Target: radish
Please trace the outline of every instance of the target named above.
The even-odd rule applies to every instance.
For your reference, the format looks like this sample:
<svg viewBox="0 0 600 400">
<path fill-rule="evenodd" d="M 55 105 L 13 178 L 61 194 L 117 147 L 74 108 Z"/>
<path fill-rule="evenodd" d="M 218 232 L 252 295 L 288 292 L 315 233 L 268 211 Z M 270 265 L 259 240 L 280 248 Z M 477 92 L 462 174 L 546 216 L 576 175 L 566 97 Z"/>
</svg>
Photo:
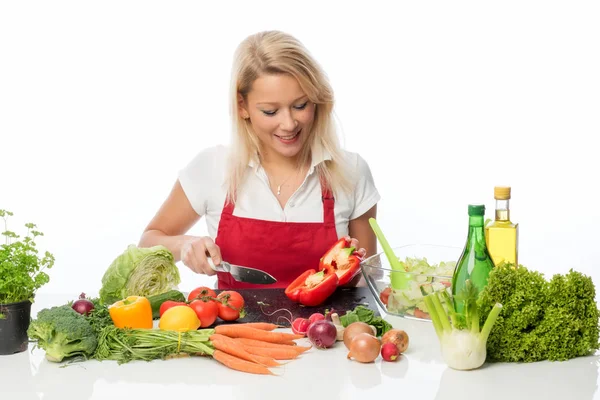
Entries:
<svg viewBox="0 0 600 400">
<path fill-rule="evenodd" d="M 310 325 L 311 325 L 309 320 L 304 318 L 296 318 L 293 322 L 291 326 L 292 327 L 292 331 L 296 334 L 306 335 L 308 329 Z"/>
<path fill-rule="evenodd" d="M 382 345 L 381 350 L 381 354 L 382 358 L 386 361 L 395 361 L 399 358 L 400 354 L 400 352 L 395 344 L 391 342 L 387 342 Z"/>
</svg>

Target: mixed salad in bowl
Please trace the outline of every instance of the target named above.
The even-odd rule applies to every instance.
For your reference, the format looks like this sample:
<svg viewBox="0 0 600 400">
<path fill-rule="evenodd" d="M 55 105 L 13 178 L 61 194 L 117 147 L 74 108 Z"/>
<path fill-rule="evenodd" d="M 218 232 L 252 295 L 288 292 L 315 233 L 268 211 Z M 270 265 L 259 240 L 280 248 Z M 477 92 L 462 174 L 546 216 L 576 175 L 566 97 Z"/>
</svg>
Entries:
<svg viewBox="0 0 600 400">
<path fill-rule="evenodd" d="M 403 248 L 394 249 L 401 269 L 393 269 L 384 254 L 378 254 L 363 261 L 361 267 L 367 283 L 369 287 L 383 308 L 390 314 L 411 318 L 422 319 L 430 319 L 424 297 L 429 294 L 446 290 L 451 296 L 451 287 L 452 277 L 457 261 L 447 261 L 459 258 L 460 249 L 432 245 L 428 247 L 420 246 L 407 246 Z"/>
<path fill-rule="evenodd" d="M 422 319 L 430 319 L 428 311 L 423 298 L 430 293 L 446 290 L 450 293 L 451 279 L 456 262 L 442 262 L 432 265 L 428 263 L 426 258 L 412 258 L 408 257 L 400 263 L 405 267 L 405 271 L 411 273 L 411 278 L 407 283 L 408 287 L 395 289 L 390 285 L 380 293 L 380 298 L 387 289 L 387 301 L 386 308 L 388 312 L 396 314 L 407 314 Z"/>
</svg>

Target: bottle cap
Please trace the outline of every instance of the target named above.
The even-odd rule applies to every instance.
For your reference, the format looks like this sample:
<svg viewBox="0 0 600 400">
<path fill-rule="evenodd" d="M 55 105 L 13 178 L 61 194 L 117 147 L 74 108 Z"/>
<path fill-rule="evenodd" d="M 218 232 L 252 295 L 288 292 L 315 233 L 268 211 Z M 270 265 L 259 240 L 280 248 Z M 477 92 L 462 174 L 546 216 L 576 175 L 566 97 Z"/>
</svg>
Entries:
<svg viewBox="0 0 600 400">
<path fill-rule="evenodd" d="M 494 198 L 497 200 L 509 200 L 511 197 L 511 187 L 509 186 L 498 186 L 494 187 Z"/>
<path fill-rule="evenodd" d="M 469 205 L 468 208 L 468 215 L 471 216 L 484 216 L 485 214 L 485 205 Z"/>
</svg>

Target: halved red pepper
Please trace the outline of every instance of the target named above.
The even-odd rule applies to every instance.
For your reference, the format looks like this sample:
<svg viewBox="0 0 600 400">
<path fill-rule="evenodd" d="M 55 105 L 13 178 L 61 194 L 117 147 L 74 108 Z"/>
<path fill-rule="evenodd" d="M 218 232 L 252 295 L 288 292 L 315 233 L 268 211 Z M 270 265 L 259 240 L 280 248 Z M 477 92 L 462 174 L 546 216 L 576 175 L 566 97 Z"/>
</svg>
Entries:
<svg viewBox="0 0 600 400">
<path fill-rule="evenodd" d="M 307 306 L 316 306 L 322 304 L 336 289 L 338 285 L 338 278 L 336 274 L 329 274 L 324 271 L 318 271 L 311 269 L 306 271 L 297 278 L 286 288 L 285 292 L 286 296 L 292 300 Z"/>
<path fill-rule="evenodd" d="M 327 274 L 336 274 L 338 277 L 338 284 L 341 286 L 351 281 L 359 271 L 361 259 L 355 252 L 355 247 L 350 246 L 350 241 L 342 238 L 331 247 L 320 260 L 319 269 L 321 271 L 326 271 Z"/>
</svg>

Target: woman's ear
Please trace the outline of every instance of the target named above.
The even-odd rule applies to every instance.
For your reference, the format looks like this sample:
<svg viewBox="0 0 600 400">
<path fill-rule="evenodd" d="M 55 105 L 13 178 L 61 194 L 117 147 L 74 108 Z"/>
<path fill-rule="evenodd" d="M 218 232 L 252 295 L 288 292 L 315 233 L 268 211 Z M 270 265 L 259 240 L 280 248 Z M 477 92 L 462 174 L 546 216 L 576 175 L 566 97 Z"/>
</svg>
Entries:
<svg viewBox="0 0 600 400">
<path fill-rule="evenodd" d="M 240 93 L 238 93 L 237 98 L 239 115 L 244 119 L 249 119 L 249 114 L 248 112 L 246 103 L 243 97 Z"/>
</svg>

